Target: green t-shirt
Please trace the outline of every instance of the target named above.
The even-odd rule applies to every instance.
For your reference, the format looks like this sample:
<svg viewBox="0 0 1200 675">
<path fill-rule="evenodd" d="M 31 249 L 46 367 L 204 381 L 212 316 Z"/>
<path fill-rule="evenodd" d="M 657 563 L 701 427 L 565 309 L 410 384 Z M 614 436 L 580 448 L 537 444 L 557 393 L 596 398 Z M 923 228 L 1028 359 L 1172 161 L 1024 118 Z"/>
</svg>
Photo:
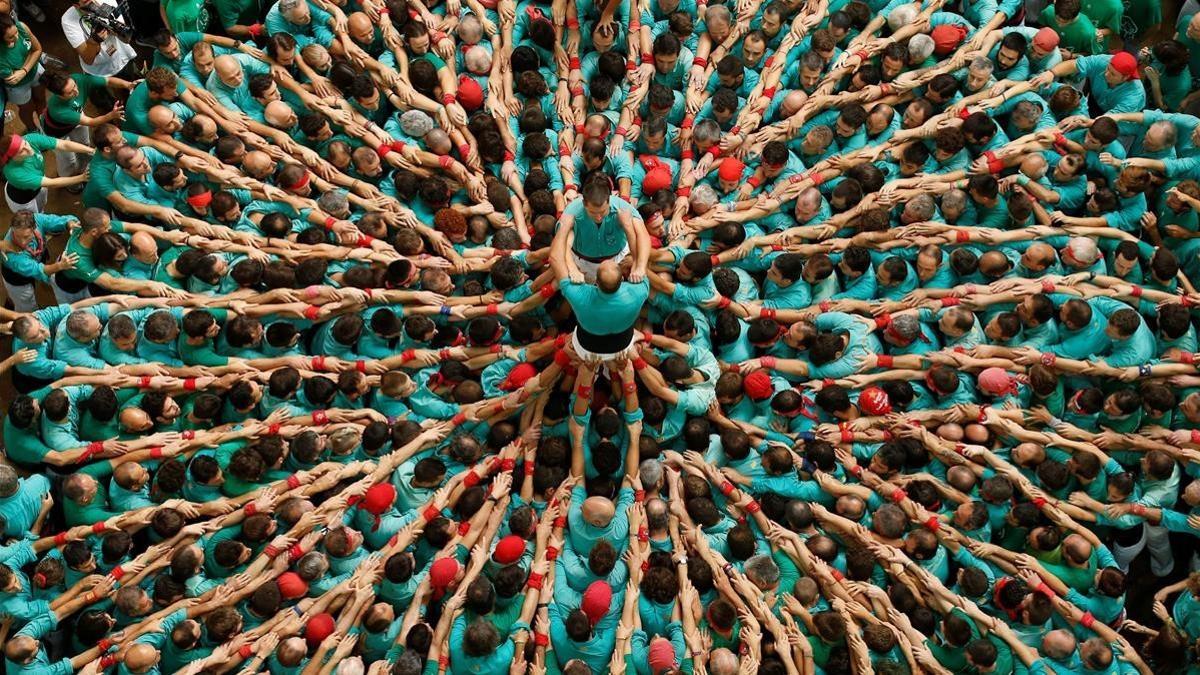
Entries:
<svg viewBox="0 0 1200 675">
<path fill-rule="evenodd" d="M 261 5 L 260 0 L 214 0 L 213 4 L 222 27 L 227 29 L 235 25 L 251 25 L 259 20 L 261 12 Z"/>
<path fill-rule="evenodd" d="M 1072 22 L 1066 25 L 1060 25 L 1056 22 L 1053 6 L 1048 6 L 1041 14 L 1039 18 L 1042 25 L 1049 27 L 1059 34 L 1061 41 L 1061 46 L 1076 54 L 1083 55 L 1089 55 L 1097 52 L 1095 26 L 1086 14 L 1081 14 Z"/>
<path fill-rule="evenodd" d="M 55 139 L 36 132 L 24 134 L 24 141 L 30 145 L 35 151 L 32 155 L 24 158 L 11 160 L 4 166 L 3 174 L 8 183 L 17 188 L 34 191 L 40 189 L 44 176 L 44 158 L 42 153 L 55 148 L 56 144 Z"/>
<path fill-rule="evenodd" d="M 17 23 L 18 36 L 15 43 L 11 48 L 0 42 L 0 78 L 6 78 L 18 69 L 22 68 L 32 48 L 31 36 L 23 23 Z M 30 84 L 36 75 L 37 68 L 35 64 L 22 80 L 15 86 L 19 87 Z"/>
<path fill-rule="evenodd" d="M 636 284 L 624 282 L 614 293 L 604 293 L 596 285 L 583 283 L 574 283 L 565 278 L 560 285 L 563 295 L 570 303 L 580 326 L 589 333 L 600 335 L 621 333 L 632 327 L 649 295 L 649 283 L 645 280 Z"/>
<path fill-rule="evenodd" d="M 148 113 L 151 108 L 160 103 L 150 99 L 150 92 L 147 84 L 144 80 L 134 88 L 126 102 L 125 107 L 127 125 L 130 130 L 140 134 L 148 134 L 153 130 L 148 118 Z M 183 80 L 178 79 L 176 89 L 178 94 L 183 94 L 186 90 Z"/>
<path fill-rule="evenodd" d="M 615 196 L 611 196 L 609 204 L 608 212 L 600 222 L 594 221 L 588 214 L 581 198 L 574 201 L 565 208 L 564 215 L 569 214 L 574 218 L 573 230 L 574 234 L 573 250 L 579 255 L 589 258 L 608 258 L 619 254 L 628 244 L 628 240 L 619 218 L 619 211 L 625 203 Z"/>
<path fill-rule="evenodd" d="M 164 11 L 168 26 L 173 33 L 190 32 L 198 32 L 202 33 L 207 30 L 210 20 L 210 14 L 207 8 L 205 0 L 164 0 Z"/>
<path fill-rule="evenodd" d="M 48 97 L 47 104 L 47 117 L 58 126 L 67 127 L 79 126 L 83 109 L 86 105 L 92 91 L 106 87 L 107 83 L 106 78 L 83 73 L 77 73 L 70 76 L 77 86 L 77 92 L 74 97 L 68 98 L 53 94 Z"/>
<path fill-rule="evenodd" d="M 66 276 L 70 278 L 90 283 L 95 281 L 103 272 L 95 266 L 91 248 L 83 246 L 78 238 L 81 230 L 77 230 L 70 237 L 65 248 L 65 253 L 74 253 L 78 258 L 77 263 L 73 269 L 62 271 Z M 111 231 L 119 234 L 124 232 L 124 226 L 118 221 L 113 220 L 110 224 Z"/>
</svg>

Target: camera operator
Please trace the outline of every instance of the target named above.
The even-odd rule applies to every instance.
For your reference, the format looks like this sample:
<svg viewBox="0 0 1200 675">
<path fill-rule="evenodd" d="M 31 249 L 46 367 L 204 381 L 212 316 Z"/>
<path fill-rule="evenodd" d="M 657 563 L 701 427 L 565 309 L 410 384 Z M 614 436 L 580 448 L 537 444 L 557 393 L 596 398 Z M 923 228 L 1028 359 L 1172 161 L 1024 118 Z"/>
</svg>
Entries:
<svg viewBox="0 0 1200 675">
<path fill-rule="evenodd" d="M 93 22 L 88 11 L 92 6 L 102 4 L 101 0 L 76 0 L 75 4 L 68 8 L 62 18 L 62 27 L 67 40 L 79 55 L 81 68 L 86 73 L 101 77 L 115 77 L 126 80 L 134 80 L 139 78 L 134 60 L 136 53 L 133 47 L 120 36 Z M 110 92 L 103 88 L 96 88 L 89 99 L 103 112 L 110 111 L 116 101 Z"/>
</svg>

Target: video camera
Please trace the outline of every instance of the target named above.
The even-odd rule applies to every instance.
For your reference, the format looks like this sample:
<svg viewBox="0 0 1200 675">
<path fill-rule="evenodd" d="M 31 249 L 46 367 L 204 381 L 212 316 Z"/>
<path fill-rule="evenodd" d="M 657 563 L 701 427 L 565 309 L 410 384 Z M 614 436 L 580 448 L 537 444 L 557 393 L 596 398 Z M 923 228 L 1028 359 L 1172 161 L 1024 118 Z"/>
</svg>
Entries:
<svg viewBox="0 0 1200 675">
<path fill-rule="evenodd" d="M 94 0 L 79 7 L 83 19 L 90 27 L 90 31 L 94 38 L 99 31 L 105 31 L 118 37 L 121 41 L 129 42 L 133 35 L 133 27 L 126 0 Z"/>
</svg>

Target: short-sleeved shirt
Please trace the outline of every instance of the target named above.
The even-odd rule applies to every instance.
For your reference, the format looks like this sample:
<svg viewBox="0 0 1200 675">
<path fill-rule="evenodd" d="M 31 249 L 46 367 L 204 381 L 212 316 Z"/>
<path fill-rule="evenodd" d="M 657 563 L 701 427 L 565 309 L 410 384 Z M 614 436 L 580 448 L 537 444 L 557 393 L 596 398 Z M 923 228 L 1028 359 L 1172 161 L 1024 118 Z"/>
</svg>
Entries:
<svg viewBox="0 0 1200 675">
<path fill-rule="evenodd" d="M 625 282 L 614 293 L 605 293 L 593 284 L 575 283 L 566 279 L 560 283 L 560 290 L 573 307 L 578 323 L 585 330 L 596 335 L 618 334 L 632 327 L 649 295 L 649 281 L 643 280 L 637 284 Z"/>
<path fill-rule="evenodd" d="M 76 83 L 78 90 L 74 97 L 66 98 L 59 95 L 52 95 L 48 97 L 47 106 L 47 117 L 54 123 L 63 127 L 76 127 L 80 122 L 83 109 L 89 99 L 91 92 L 107 85 L 107 78 L 81 73 L 77 73 L 70 76 Z"/>
<path fill-rule="evenodd" d="M 574 217 L 574 240 L 573 249 L 578 255 L 588 258 L 608 258 L 619 254 L 629 242 L 619 218 L 619 210 L 624 203 L 614 196 L 610 196 L 608 213 L 598 224 L 587 213 L 581 198 L 574 201 L 566 207 L 564 215 L 569 214 Z"/>
<path fill-rule="evenodd" d="M 42 153 L 55 148 L 57 142 L 52 138 L 35 132 L 24 135 L 24 141 L 30 145 L 35 151 L 31 156 L 19 159 L 10 160 L 4 167 L 3 174 L 8 183 L 14 187 L 26 190 L 40 190 L 44 177 L 45 161 Z"/>
</svg>

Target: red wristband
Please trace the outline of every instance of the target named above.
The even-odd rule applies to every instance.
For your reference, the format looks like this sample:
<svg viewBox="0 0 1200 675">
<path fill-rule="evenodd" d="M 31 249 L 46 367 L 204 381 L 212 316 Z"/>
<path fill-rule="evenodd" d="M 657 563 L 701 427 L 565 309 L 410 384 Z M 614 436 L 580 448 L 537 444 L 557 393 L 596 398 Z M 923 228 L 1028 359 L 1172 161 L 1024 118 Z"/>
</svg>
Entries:
<svg viewBox="0 0 1200 675">
<path fill-rule="evenodd" d="M 775 370 L 777 363 L 777 358 L 773 356 L 764 356 L 759 359 L 761 364 L 763 368 L 770 370 Z"/>
<path fill-rule="evenodd" d="M 895 503 L 903 502 L 907 497 L 907 493 L 902 489 L 898 488 L 890 495 L 890 499 Z"/>
<path fill-rule="evenodd" d="M 892 355 L 882 354 L 878 354 L 877 357 L 877 363 L 878 367 L 883 368 L 892 368 L 894 364 L 894 358 Z"/>
<path fill-rule="evenodd" d="M 935 516 L 931 516 L 925 523 L 926 528 L 936 533 L 940 528 L 940 520 Z"/>
<path fill-rule="evenodd" d="M 164 450 L 162 446 L 155 446 L 150 448 L 149 454 L 150 458 L 155 459 L 161 459 L 163 456 L 163 450 Z"/>
<path fill-rule="evenodd" d="M 729 496 L 735 489 L 734 485 L 730 481 L 726 480 L 721 483 L 720 488 L 721 493 L 726 496 Z"/>
<path fill-rule="evenodd" d="M 441 511 L 432 505 L 428 505 L 423 511 L 422 514 L 423 518 L 427 523 L 432 521 L 441 516 Z"/>
<path fill-rule="evenodd" d="M 638 371 L 645 369 L 648 365 L 646 361 L 640 356 L 633 359 L 632 362 L 633 368 Z"/>
<path fill-rule="evenodd" d="M 100 534 L 106 531 L 106 523 L 103 521 L 97 521 L 91 525 L 91 529 L 94 534 Z"/>
<path fill-rule="evenodd" d="M 941 298 L 941 303 L 942 307 L 951 307 L 959 305 L 961 302 L 961 298 L 950 296 Z"/>
<path fill-rule="evenodd" d="M 68 536 L 66 532 L 61 532 L 54 535 L 54 542 L 56 546 L 62 546 L 66 544 L 68 540 Z"/>
<path fill-rule="evenodd" d="M 328 423 L 329 419 L 327 413 L 323 410 L 317 410 L 312 413 L 313 422 L 318 425 L 323 425 Z"/>
<path fill-rule="evenodd" d="M 466 413 L 460 412 L 453 416 L 450 420 L 453 426 L 460 426 L 467 421 Z"/>
<path fill-rule="evenodd" d="M 303 313 L 304 317 L 310 321 L 315 321 L 318 317 L 320 311 L 320 307 L 313 305 L 308 305 Z"/>
</svg>

